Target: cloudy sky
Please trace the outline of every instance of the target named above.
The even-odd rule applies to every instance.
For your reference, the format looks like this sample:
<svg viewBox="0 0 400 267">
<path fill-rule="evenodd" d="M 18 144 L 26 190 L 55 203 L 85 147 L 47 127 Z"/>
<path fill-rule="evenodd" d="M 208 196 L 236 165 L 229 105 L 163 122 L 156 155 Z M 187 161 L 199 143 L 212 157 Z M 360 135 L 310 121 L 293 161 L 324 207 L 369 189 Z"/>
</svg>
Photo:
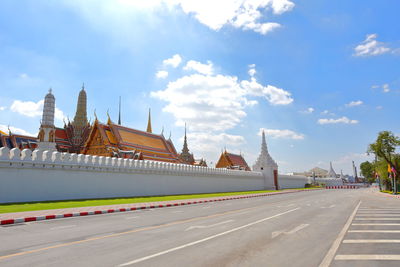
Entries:
<svg viewBox="0 0 400 267">
<path fill-rule="evenodd" d="M 279 164 L 281 172 L 304 171 L 316 166 L 327 168 L 331 160 L 337 172 L 351 173 L 351 159 L 359 163 L 368 158 L 364 152 L 380 130 L 390 130 L 399 135 L 400 127 L 398 122 L 400 87 L 400 24 L 398 20 L 399 0 L 378 1 L 316 0 L 147 0 L 23 1 L 5 0 L 0 3 L 0 129 L 5 130 L 9 126 L 14 133 L 37 134 L 44 96 L 51 86 L 56 98 L 56 125 L 62 127 L 64 119 L 73 118 L 78 94 L 84 81 L 88 96 L 88 113 L 92 120 L 95 109 L 100 120 L 106 121 L 106 110 L 117 121 L 118 97 L 122 96 L 122 120 L 124 125 L 142 130 L 146 128 L 148 107 L 152 109 L 153 131 L 169 136 L 170 131 L 177 150 L 181 150 L 185 122 L 188 126 L 189 148 L 197 158 L 203 157 L 214 164 L 222 149 L 242 154 L 252 166 L 260 150 L 260 132 L 265 129 L 270 153 Z"/>
</svg>

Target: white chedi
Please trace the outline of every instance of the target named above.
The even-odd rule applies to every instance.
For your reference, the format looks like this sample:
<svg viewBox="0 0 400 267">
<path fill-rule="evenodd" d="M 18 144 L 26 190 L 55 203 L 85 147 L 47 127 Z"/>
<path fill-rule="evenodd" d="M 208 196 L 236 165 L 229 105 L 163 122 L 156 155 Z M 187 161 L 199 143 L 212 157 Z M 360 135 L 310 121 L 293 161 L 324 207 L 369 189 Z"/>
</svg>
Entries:
<svg viewBox="0 0 400 267">
<path fill-rule="evenodd" d="M 52 151 L 56 150 L 55 135 L 54 117 L 55 115 L 55 98 L 53 94 L 51 88 L 48 93 L 45 97 L 41 125 L 39 132 L 39 141 L 37 149 L 40 150 L 45 150 Z"/>
<path fill-rule="evenodd" d="M 337 178 L 337 175 L 332 166 L 332 162 L 330 162 L 330 169 L 328 173 L 327 177 L 332 178 Z"/>
<path fill-rule="evenodd" d="M 253 166 L 253 171 L 258 171 L 269 170 L 273 171 L 274 170 L 278 170 L 278 166 L 276 162 L 273 160 L 268 151 L 266 141 L 265 134 L 264 130 L 262 133 L 262 137 L 261 152 Z"/>
</svg>

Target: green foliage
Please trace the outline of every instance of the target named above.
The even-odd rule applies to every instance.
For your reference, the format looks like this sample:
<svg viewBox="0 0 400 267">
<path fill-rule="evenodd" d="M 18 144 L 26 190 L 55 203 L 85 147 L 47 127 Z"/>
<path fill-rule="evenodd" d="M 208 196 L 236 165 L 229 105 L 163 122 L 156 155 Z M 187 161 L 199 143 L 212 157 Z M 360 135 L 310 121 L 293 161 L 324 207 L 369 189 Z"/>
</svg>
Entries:
<svg viewBox="0 0 400 267">
<path fill-rule="evenodd" d="M 366 161 L 360 164 L 360 169 L 362 174 L 370 184 L 375 182 L 374 168 L 374 164 L 373 164 L 368 161 Z"/>
<path fill-rule="evenodd" d="M 394 135 L 392 132 L 388 131 L 383 131 L 379 133 L 375 143 L 370 144 L 368 148 L 368 153 L 372 153 L 375 154 L 378 160 L 382 160 L 382 159 L 395 168 L 395 169 L 398 173 L 399 167 L 398 169 L 399 165 L 397 165 L 394 159 L 394 154 L 396 150 L 397 147 L 400 146 L 400 138 Z"/>
</svg>

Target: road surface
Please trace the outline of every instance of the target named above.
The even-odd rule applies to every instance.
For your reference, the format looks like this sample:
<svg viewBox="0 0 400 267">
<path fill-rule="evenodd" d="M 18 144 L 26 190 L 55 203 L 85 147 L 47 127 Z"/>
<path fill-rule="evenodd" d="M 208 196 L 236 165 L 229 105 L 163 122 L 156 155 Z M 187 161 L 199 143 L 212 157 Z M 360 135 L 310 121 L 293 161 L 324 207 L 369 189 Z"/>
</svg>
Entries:
<svg viewBox="0 0 400 267">
<path fill-rule="evenodd" d="M 400 200 L 380 195 L 368 189 L 323 190 L 281 195 L 200 204 L 84 217 L 78 217 L 5 226 L 0 227 L 0 266 L 192 266 L 375 266 L 400 266 Z"/>
</svg>

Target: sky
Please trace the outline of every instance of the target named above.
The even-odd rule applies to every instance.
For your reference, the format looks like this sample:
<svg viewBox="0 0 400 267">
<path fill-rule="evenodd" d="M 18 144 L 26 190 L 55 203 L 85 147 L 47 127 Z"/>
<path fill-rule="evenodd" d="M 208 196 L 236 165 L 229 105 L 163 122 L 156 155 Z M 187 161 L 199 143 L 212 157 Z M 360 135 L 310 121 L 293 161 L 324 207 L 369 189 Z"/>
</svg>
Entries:
<svg viewBox="0 0 400 267">
<path fill-rule="evenodd" d="M 108 109 L 112 119 L 117 122 L 119 97 L 122 97 L 122 125 L 137 129 L 146 130 L 148 109 L 151 108 L 153 132 L 171 136 L 177 150 L 182 149 L 185 122 L 187 126 L 189 148 L 196 158 L 205 158 L 211 167 L 217 161 L 222 150 L 242 154 L 251 167 L 260 153 L 261 131 L 265 130 L 270 154 L 277 162 L 281 173 L 305 171 L 316 166 L 327 169 L 331 160 L 336 171 L 352 174 L 352 159 L 357 164 L 372 158 L 366 154 L 368 144 L 373 143 L 379 131 L 388 130 L 400 135 L 400 125 L 398 120 L 400 88 L 400 25 L 398 15 L 400 2 L 396 0 L 377 1 L 317 0 L 221 0 L 217 1 L 175 0 L 85 0 L 53 1 L 3 0 L 0 4 L 0 130 L 24 134 L 36 135 L 39 129 L 44 97 L 51 87 L 56 99 L 56 126 L 63 127 L 63 120 L 74 119 L 78 94 L 84 82 L 88 98 L 88 116 L 93 121 L 95 112 L 100 121 L 106 122 Z"/>
</svg>

